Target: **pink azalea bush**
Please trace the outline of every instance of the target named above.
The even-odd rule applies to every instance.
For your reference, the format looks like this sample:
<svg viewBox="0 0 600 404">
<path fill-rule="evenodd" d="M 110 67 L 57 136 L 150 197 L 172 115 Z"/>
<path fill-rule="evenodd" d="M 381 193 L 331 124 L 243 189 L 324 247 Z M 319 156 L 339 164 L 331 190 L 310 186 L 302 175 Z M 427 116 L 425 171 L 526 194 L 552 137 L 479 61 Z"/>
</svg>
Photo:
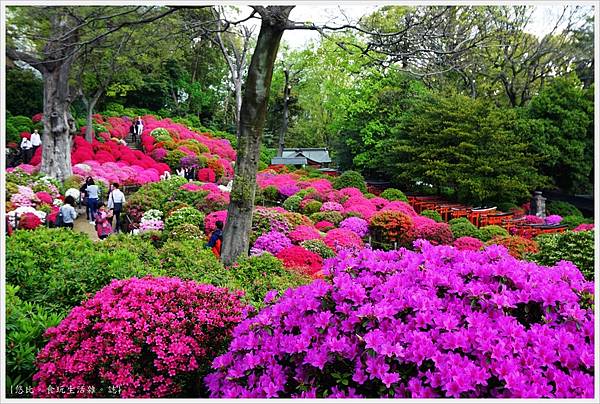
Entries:
<svg viewBox="0 0 600 404">
<path fill-rule="evenodd" d="M 415 252 L 404 249 L 389 252 L 365 250 L 359 252 L 345 251 L 326 261 L 324 272 L 330 281 L 315 280 L 312 284 L 288 290 L 253 317 L 245 320 L 233 331 L 233 340 L 227 353 L 215 359 L 212 365 L 214 372 L 205 378 L 212 398 L 313 398 L 317 397 L 420 398 L 450 397 L 459 398 L 591 398 L 594 394 L 594 316 L 590 299 L 585 297 L 595 289 L 571 263 L 563 261 L 551 268 L 515 259 L 501 246 L 491 246 L 480 252 L 460 251 L 448 246 L 433 246 L 425 241 L 418 241 Z"/>
<path fill-rule="evenodd" d="M 585 224 L 585 223 L 579 225 L 572 230 L 573 231 L 575 232 L 586 231 L 594 230 L 594 224 Z"/>
<path fill-rule="evenodd" d="M 335 211 L 340 212 L 344 210 L 344 207 L 340 204 L 336 202 L 326 202 L 322 204 L 320 211 Z"/>
<path fill-rule="evenodd" d="M 216 221 L 222 221 L 225 225 L 227 216 L 227 211 L 225 210 L 218 211 L 212 212 L 206 215 L 204 222 L 204 227 L 206 234 L 211 234 L 216 228 Z"/>
<path fill-rule="evenodd" d="M 353 231 L 346 229 L 339 228 L 337 229 L 333 229 L 327 232 L 324 239 L 325 244 L 332 249 L 337 252 L 342 251 L 340 250 L 351 248 L 360 248 L 363 246 L 363 242 L 359 236 Z"/>
<path fill-rule="evenodd" d="M 355 233 L 361 238 L 365 237 L 369 233 L 368 224 L 366 220 L 356 217 L 350 217 L 345 219 L 339 224 L 339 228 L 349 230 Z"/>
<path fill-rule="evenodd" d="M 299 225 L 292 231 L 288 235 L 290 239 L 294 244 L 298 244 L 304 241 L 309 240 L 320 239 L 321 235 L 318 230 L 314 227 L 305 225 Z"/>
<path fill-rule="evenodd" d="M 460 237 L 455 240 L 453 244 L 455 248 L 460 250 L 477 251 L 481 250 L 484 246 L 484 244 L 481 240 L 472 237 L 464 236 L 465 237 Z"/>
<path fill-rule="evenodd" d="M 147 397 L 169 397 L 194 394 L 196 382 L 202 370 L 222 349 L 227 342 L 234 326 L 242 319 L 245 307 L 240 299 L 241 293 L 232 293 L 225 289 L 176 278 L 160 278 L 147 277 L 140 279 L 115 280 L 77 307 L 56 327 L 49 328 L 45 334 L 49 341 L 37 357 L 38 370 L 33 379 L 37 383 L 33 393 L 34 397 L 110 397 L 109 393 L 102 386 L 119 386 L 120 398 Z M 61 392 L 47 387 L 56 385 L 75 386 L 96 386 L 96 393 L 86 390 L 70 394 L 68 390 Z"/>
<path fill-rule="evenodd" d="M 324 221 L 320 221 L 315 224 L 315 228 L 321 231 L 327 231 L 332 229 L 336 226 L 334 224 L 328 221 L 322 220 Z"/>
<path fill-rule="evenodd" d="M 544 222 L 545 222 L 543 218 L 533 215 L 525 215 L 524 218 L 525 222 L 529 224 L 544 224 Z"/>
<path fill-rule="evenodd" d="M 164 223 L 162 220 L 156 219 L 142 219 L 139 226 L 139 230 L 142 232 L 151 231 L 162 231 L 164 228 Z"/>
</svg>

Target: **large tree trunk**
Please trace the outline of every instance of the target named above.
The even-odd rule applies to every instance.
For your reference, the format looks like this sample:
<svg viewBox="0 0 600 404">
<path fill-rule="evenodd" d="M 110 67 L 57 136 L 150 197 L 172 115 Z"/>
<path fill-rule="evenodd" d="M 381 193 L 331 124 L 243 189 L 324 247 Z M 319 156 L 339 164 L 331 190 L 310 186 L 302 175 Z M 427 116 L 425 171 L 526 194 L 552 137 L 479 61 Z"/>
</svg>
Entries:
<svg viewBox="0 0 600 404">
<path fill-rule="evenodd" d="M 44 115 L 43 121 L 44 129 L 42 136 L 42 159 L 40 171 L 49 176 L 62 181 L 72 175 L 71 160 L 71 148 L 73 120 L 69 112 L 70 102 L 68 79 L 71 65 L 70 59 L 56 65 L 55 69 L 45 71 L 43 75 L 44 83 L 43 111 Z"/>
<path fill-rule="evenodd" d="M 249 236 L 251 228 L 254 203 L 260 144 L 265 121 L 269 93 L 274 65 L 280 41 L 288 20 L 288 16 L 293 6 L 270 6 L 265 9 L 261 8 L 262 23 L 255 50 L 252 57 L 248 73 L 245 91 L 243 97 L 240 116 L 240 130 L 238 136 L 237 158 L 235 168 L 235 173 L 228 211 L 228 217 L 224 230 L 222 252 L 222 260 L 224 264 L 229 265 L 234 263 L 238 257 L 247 255 L 249 248 Z"/>
<path fill-rule="evenodd" d="M 285 134 L 286 134 L 289 122 L 289 98 L 290 94 L 289 73 L 288 69 L 284 69 L 285 82 L 284 93 L 283 118 L 282 128 L 280 132 L 278 148 L 277 156 L 282 158 L 282 155 L 285 143 Z"/>
</svg>

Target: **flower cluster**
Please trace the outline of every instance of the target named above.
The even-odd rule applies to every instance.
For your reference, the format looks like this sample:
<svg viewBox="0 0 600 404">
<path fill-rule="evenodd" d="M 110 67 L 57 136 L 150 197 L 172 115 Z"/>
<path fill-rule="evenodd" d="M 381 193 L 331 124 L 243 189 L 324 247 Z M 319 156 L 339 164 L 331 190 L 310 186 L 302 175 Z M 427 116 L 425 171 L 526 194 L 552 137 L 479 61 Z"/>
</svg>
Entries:
<svg viewBox="0 0 600 404">
<path fill-rule="evenodd" d="M 350 217 L 346 219 L 339 223 L 339 228 L 349 230 L 353 232 L 362 238 L 369 234 L 368 222 L 366 220 L 356 217 Z"/>
<path fill-rule="evenodd" d="M 455 248 L 460 250 L 477 251 L 481 250 L 484 246 L 483 242 L 477 238 L 465 236 L 464 237 L 460 237 L 455 240 L 453 244 Z"/>
<path fill-rule="evenodd" d="M 293 243 L 298 244 L 304 241 L 309 240 L 320 239 L 321 235 L 315 227 L 311 226 L 303 225 L 299 225 L 292 231 L 288 235 L 290 239 Z"/>
<path fill-rule="evenodd" d="M 276 257 L 282 261 L 285 267 L 299 272 L 302 274 L 317 277 L 322 269 L 323 260 L 320 255 L 299 246 L 291 246 L 281 250 L 280 252 L 276 254 Z"/>
<path fill-rule="evenodd" d="M 446 246 L 435 246 L 420 240 L 414 252 L 403 249 L 388 252 L 364 250 L 359 253 L 345 251 L 326 262 L 325 273 L 332 282 L 317 280 L 311 284 L 286 291 L 282 297 L 236 327 L 229 351 L 213 361 L 214 372 L 205 379 L 212 397 L 227 398 L 289 397 L 294 398 L 324 397 L 413 398 L 436 397 L 476 398 L 491 397 L 534 397 L 539 398 L 594 397 L 594 310 L 584 307 L 582 295 L 593 292 L 593 287 L 572 264 L 562 261 L 551 269 L 515 259 L 501 246 L 491 246 L 480 252 L 462 251 Z"/>
<path fill-rule="evenodd" d="M 164 223 L 162 220 L 158 219 L 142 219 L 139 226 L 139 230 L 142 232 L 151 231 L 162 231 L 164 227 Z"/>
<path fill-rule="evenodd" d="M 209 234 L 213 232 L 216 228 L 216 222 L 220 220 L 224 224 L 226 223 L 227 213 L 226 209 L 218 211 L 212 212 L 206 215 L 204 222 L 204 228 L 206 233 Z"/>
<path fill-rule="evenodd" d="M 321 231 L 328 231 L 336 227 L 335 226 L 332 222 L 330 222 L 325 220 L 321 220 L 323 221 L 320 221 L 315 224 L 315 228 L 316 228 Z"/>
<path fill-rule="evenodd" d="M 285 248 L 292 246 L 291 240 L 284 234 L 277 231 L 271 231 L 258 237 L 255 242 L 251 250 L 251 254 L 257 255 L 263 252 L 268 252 L 275 255 Z"/>
<path fill-rule="evenodd" d="M 117 396 L 122 398 L 145 397 L 168 397 L 193 394 L 196 381 L 202 369 L 221 351 L 233 328 L 242 318 L 245 309 L 240 299 L 241 293 L 233 294 L 226 289 L 173 278 L 157 278 L 147 277 L 142 279 L 115 280 L 71 312 L 59 325 L 46 331 L 49 342 L 38 355 L 38 371 L 34 377 L 37 384 L 34 390 L 34 397 L 61 397 L 60 391 L 49 392 L 48 386 L 65 384 L 76 385 L 112 385 L 121 387 Z M 86 391 L 69 397 L 106 397 L 109 393 L 98 391 L 94 394 Z"/>
<path fill-rule="evenodd" d="M 142 215 L 142 220 L 161 220 L 163 216 L 163 214 L 160 210 L 156 209 L 151 209 L 147 211 Z"/>
<path fill-rule="evenodd" d="M 556 225 L 560 224 L 563 218 L 559 215 L 550 215 L 545 218 L 545 224 L 550 225 Z"/>
<path fill-rule="evenodd" d="M 594 224 L 585 224 L 585 223 L 579 225 L 572 230 L 573 231 L 575 232 L 586 231 L 594 230 Z"/>
<path fill-rule="evenodd" d="M 527 215 L 523 217 L 524 221 L 529 224 L 544 224 L 545 222 L 546 221 L 542 218 L 534 215 Z"/>
<path fill-rule="evenodd" d="M 324 203 L 323 203 L 320 209 L 320 211 L 333 211 L 342 212 L 345 208 L 340 204 L 336 202 L 326 202 Z"/>
<path fill-rule="evenodd" d="M 39 217 L 35 214 L 30 212 L 28 212 L 21 215 L 19 222 L 19 228 L 28 230 L 32 230 L 42 225 L 43 224 Z"/>
<path fill-rule="evenodd" d="M 344 249 L 355 249 L 363 247 L 363 242 L 361 238 L 354 232 L 350 230 L 346 229 L 339 228 L 337 229 L 333 229 L 327 232 L 324 239 L 325 244 L 332 249 L 337 252 L 338 252 Z"/>
</svg>

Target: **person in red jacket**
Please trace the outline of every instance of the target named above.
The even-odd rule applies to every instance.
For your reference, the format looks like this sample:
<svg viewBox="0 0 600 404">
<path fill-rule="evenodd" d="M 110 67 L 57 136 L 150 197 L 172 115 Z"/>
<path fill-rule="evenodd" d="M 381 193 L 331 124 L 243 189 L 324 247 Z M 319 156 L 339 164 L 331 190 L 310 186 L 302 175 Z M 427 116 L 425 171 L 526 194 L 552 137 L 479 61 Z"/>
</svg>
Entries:
<svg viewBox="0 0 600 404">
<path fill-rule="evenodd" d="M 218 220 L 216 223 L 216 228 L 213 232 L 206 246 L 212 249 L 213 252 L 217 258 L 220 258 L 222 240 L 222 236 L 223 222 Z"/>
</svg>

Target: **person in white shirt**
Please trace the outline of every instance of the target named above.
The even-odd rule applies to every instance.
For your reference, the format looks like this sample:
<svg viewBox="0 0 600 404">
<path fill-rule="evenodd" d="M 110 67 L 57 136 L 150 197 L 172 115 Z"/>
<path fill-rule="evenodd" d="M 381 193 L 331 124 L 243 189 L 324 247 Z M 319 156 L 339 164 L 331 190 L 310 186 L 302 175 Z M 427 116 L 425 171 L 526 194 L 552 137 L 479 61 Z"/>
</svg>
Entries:
<svg viewBox="0 0 600 404">
<path fill-rule="evenodd" d="M 94 219 L 96 215 L 97 207 L 98 206 L 100 189 L 95 183 L 92 178 L 88 183 L 85 191 L 88 197 L 87 201 L 90 211 L 90 215 L 91 219 L 90 224 L 96 225 Z"/>
<path fill-rule="evenodd" d="M 33 151 L 32 154 L 35 154 L 36 150 L 41 146 L 41 140 L 40 133 L 39 135 L 37 128 L 31 136 L 31 142 L 33 147 Z"/>
<path fill-rule="evenodd" d="M 113 210 L 113 218 L 116 218 L 116 224 L 115 222 L 114 232 L 117 233 L 119 232 L 121 223 L 120 220 L 120 215 L 122 211 L 124 203 L 126 202 L 124 193 L 119 189 L 119 183 L 113 183 L 113 189 L 110 194 L 108 200 L 108 208 Z M 111 226 L 112 224 L 112 218 L 111 220 Z"/>
<path fill-rule="evenodd" d="M 26 165 L 27 164 L 31 161 L 32 155 L 32 147 L 33 147 L 31 142 L 27 137 L 23 137 L 20 147 L 22 152 L 23 157 L 23 161 Z"/>
<path fill-rule="evenodd" d="M 143 131 L 144 126 L 142 121 L 141 117 L 138 116 L 136 121 L 135 124 L 135 128 L 136 134 L 141 140 L 141 135 Z"/>
</svg>

